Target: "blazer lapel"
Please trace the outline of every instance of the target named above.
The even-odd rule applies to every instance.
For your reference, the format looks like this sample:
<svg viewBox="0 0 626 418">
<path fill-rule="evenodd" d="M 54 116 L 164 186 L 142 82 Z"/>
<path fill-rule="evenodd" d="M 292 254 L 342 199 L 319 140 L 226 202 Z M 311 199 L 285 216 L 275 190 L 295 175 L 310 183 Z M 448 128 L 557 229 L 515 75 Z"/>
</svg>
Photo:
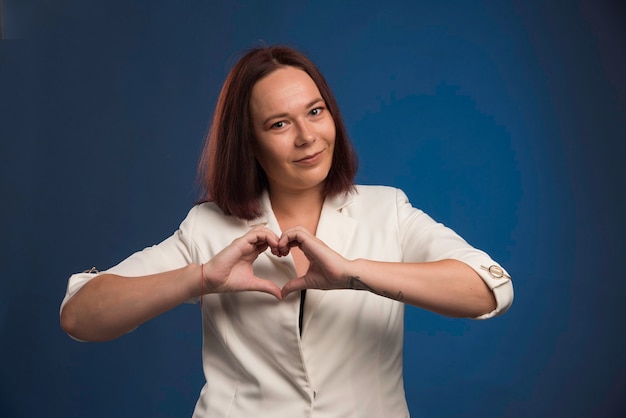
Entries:
<svg viewBox="0 0 626 418">
<path fill-rule="evenodd" d="M 324 203 L 316 232 L 316 236 L 332 249 L 340 253 L 345 253 L 346 247 L 350 242 L 356 227 L 356 221 L 350 217 L 342 213 L 344 207 L 348 206 L 352 202 L 354 195 L 351 193 L 328 199 Z"/>
<path fill-rule="evenodd" d="M 351 203 L 354 197 L 354 193 L 349 193 L 326 200 L 323 207 L 317 229 L 316 236 L 333 250 L 341 254 L 346 254 L 346 248 L 352 240 L 352 236 L 356 228 L 356 221 L 352 218 L 342 213 L 342 210 Z M 328 291 L 311 289 L 307 293 L 305 301 L 302 332 L 303 338 L 306 338 L 306 330 L 316 311 L 327 292 Z"/>
<path fill-rule="evenodd" d="M 262 225 L 274 232 L 280 237 L 282 231 L 272 209 L 268 192 L 264 191 L 260 198 L 263 209 L 263 214 L 258 218 L 248 221 L 248 226 L 252 228 L 259 225 Z M 286 257 L 278 257 L 272 254 L 269 248 L 261 255 L 268 257 L 271 261 L 279 266 L 282 270 L 287 272 L 287 277 L 291 278 L 296 277 L 296 273 L 295 264 L 291 255 L 291 254 Z M 285 282 L 280 281 L 276 283 L 280 286 L 284 286 Z"/>
</svg>

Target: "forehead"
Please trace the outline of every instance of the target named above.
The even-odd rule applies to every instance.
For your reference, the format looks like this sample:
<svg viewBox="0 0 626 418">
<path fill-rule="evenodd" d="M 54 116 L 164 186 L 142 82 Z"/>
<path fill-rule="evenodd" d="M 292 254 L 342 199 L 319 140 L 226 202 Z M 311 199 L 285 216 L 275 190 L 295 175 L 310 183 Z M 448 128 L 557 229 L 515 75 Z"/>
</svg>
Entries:
<svg viewBox="0 0 626 418">
<path fill-rule="evenodd" d="M 298 68 L 287 66 L 278 69 L 258 81 L 253 87 L 250 99 L 250 105 L 253 112 L 261 111 L 266 112 L 295 110 L 298 107 L 305 106 L 313 100 L 322 98 L 317 86 L 311 77 L 304 71 Z"/>
</svg>

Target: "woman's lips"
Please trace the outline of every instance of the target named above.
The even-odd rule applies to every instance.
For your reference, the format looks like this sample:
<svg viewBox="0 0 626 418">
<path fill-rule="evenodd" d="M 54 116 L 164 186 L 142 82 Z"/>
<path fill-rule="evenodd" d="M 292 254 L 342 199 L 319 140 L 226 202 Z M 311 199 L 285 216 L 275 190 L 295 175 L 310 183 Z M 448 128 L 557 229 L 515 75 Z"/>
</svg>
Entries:
<svg viewBox="0 0 626 418">
<path fill-rule="evenodd" d="M 319 152 L 312 154 L 301 159 L 295 161 L 296 163 L 300 163 L 311 164 L 317 162 L 321 157 L 323 153 L 323 151 L 319 151 Z"/>
</svg>

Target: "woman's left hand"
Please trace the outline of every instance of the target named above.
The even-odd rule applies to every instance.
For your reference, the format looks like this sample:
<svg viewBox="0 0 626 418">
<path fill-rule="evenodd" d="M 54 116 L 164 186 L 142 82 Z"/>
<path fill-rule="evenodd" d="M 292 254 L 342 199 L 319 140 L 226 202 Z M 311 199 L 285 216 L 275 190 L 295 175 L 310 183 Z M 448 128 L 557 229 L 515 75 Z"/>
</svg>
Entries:
<svg viewBox="0 0 626 418">
<path fill-rule="evenodd" d="M 336 289 L 348 289 L 348 268 L 350 262 L 333 250 L 303 227 L 297 226 L 284 232 L 278 241 L 278 253 L 283 256 L 288 254 L 291 248 L 298 247 L 302 251 L 309 261 L 309 267 L 306 273 L 302 276 L 292 279 L 283 286 L 282 291 L 283 298 L 292 292 L 307 289 L 321 289 L 325 290 Z"/>
<path fill-rule="evenodd" d="M 279 256 L 286 256 L 293 247 L 298 247 L 309 261 L 309 268 L 302 276 L 291 279 L 281 289 L 282 298 L 293 292 L 305 289 L 352 289 L 371 292 L 378 295 L 452 317 L 476 317 L 493 311 L 497 306 L 494 294 L 477 273 L 468 265 L 457 260 L 449 259 L 422 263 L 384 262 L 361 259 L 348 260 L 333 250 L 303 227 L 299 226 L 286 230 L 279 239 L 278 244 L 273 253 Z"/>
</svg>

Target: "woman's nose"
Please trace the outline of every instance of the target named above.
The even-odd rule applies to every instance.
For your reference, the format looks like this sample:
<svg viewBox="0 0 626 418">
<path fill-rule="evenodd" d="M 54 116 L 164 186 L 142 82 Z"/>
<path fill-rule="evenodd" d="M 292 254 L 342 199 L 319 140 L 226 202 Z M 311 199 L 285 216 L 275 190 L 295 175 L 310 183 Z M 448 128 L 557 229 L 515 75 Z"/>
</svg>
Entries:
<svg viewBox="0 0 626 418">
<path fill-rule="evenodd" d="M 302 146 L 316 141 L 316 135 L 314 129 L 306 122 L 302 122 L 298 124 L 296 140 L 295 142 L 296 146 Z"/>
</svg>

